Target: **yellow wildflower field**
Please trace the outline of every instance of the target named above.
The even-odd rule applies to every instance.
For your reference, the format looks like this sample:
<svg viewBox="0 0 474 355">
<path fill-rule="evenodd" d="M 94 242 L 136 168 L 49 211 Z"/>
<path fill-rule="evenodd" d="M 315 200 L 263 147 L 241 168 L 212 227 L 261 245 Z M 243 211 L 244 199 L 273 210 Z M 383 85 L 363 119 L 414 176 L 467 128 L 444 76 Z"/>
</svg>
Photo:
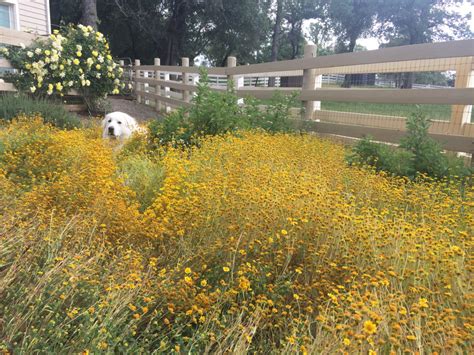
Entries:
<svg viewBox="0 0 474 355">
<path fill-rule="evenodd" d="M 123 353 L 204 353 L 252 352 L 263 353 L 442 353 L 469 352 L 474 326 L 472 310 L 472 263 L 474 190 L 469 186 L 445 182 L 425 181 L 412 182 L 344 164 L 344 146 L 307 135 L 251 133 L 205 139 L 199 148 L 148 151 L 143 138 L 134 138 L 119 154 L 101 140 L 96 129 L 62 131 L 43 124 L 40 119 L 21 119 L 0 128 L 0 351 L 8 353 Z"/>
</svg>

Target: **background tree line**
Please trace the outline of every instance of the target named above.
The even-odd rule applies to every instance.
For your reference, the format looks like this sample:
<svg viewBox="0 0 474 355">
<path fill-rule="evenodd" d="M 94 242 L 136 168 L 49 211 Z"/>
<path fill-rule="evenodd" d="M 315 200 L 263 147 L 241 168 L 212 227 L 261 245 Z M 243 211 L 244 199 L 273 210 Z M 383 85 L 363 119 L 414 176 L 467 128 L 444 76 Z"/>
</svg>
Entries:
<svg viewBox="0 0 474 355">
<path fill-rule="evenodd" d="M 453 10 L 458 0 L 80 0 L 51 0 L 51 13 L 53 26 L 63 23 L 81 23 L 98 27 L 109 39 L 113 54 L 118 57 L 140 58 L 143 63 L 151 63 L 154 57 L 160 57 L 163 64 L 170 65 L 178 64 L 181 57 L 185 56 L 194 59 L 202 54 L 212 65 L 223 66 L 230 55 L 236 56 L 240 64 L 299 58 L 306 40 L 311 40 L 319 45 L 319 55 L 358 51 L 357 40 L 367 37 L 378 37 L 384 40 L 384 47 L 472 37 L 473 33 L 469 28 L 469 14 L 463 15 Z M 305 37 L 303 26 L 306 20 L 311 20 L 310 32 Z"/>
</svg>

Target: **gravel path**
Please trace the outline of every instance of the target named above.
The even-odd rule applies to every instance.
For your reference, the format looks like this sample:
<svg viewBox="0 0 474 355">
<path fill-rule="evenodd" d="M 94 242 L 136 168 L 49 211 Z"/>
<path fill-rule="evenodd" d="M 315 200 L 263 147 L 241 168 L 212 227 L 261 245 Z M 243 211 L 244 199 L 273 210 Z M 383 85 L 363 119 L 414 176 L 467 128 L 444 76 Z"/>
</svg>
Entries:
<svg viewBox="0 0 474 355">
<path fill-rule="evenodd" d="M 124 98 L 114 97 L 109 97 L 108 100 L 111 105 L 111 112 L 118 111 L 124 112 L 135 118 L 138 122 L 142 122 L 149 121 L 155 119 L 162 117 L 155 111 L 153 107 L 147 106 L 143 104 L 139 104 L 134 100 Z"/>
</svg>

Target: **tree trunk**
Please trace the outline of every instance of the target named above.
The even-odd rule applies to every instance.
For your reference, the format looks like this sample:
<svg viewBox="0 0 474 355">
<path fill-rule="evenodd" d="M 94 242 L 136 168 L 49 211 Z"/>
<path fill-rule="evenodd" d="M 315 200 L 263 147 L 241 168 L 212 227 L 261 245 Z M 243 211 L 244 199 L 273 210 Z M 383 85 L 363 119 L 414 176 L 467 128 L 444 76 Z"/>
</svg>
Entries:
<svg viewBox="0 0 474 355">
<path fill-rule="evenodd" d="M 342 85 L 341 86 L 345 88 L 350 88 L 352 84 L 352 75 L 350 74 L 346 74 L 344 78 L 344 81 Z M 356 37 L 352 37 L 351 39 L 350 37 L 350 44 L 349 42 L 348 52 L 353 52 L 355 48 L 356 44 Z"/>
<path fill-rule="evenodd" d="M 165 65 L 177 65 L 182 54 L 181 51 L 183 43 L 183 36 L 185 32 L 186 22 L 187 17 L 188 13 L 188 5 L 186 0 L 176 0 L 173 5 L 172 11 L 172 15 L 169 21 L 167 28 L 168 39 L 167 40 L 167 52 Z"/>
<path fill-rule="evenodd" d="M 414 80 L 415 76 L 415 73 L 413 72 L 408 72 L 403 75 L 403 81 L 401 87 L 403 89 L 412 89 L 413 87 Z"/>
<path fill-rule="evenodd" d="M 283 18 L 283 0 L 277 0 L 277 8 L 275 24 L 273 30 L 272 41 L 271 56 L 270 61 L 277 61 L 278 57 L 279 47 L 279 43 L 281 31 L 281 27 Z M 269 77 L 268 87 L 275 87 L 275 77 Z"/>
<path fill-rule="evenodd" d="M 98 26 L 97 4 L 97 0 L 82 0 L 81 8 L 82 12 L 80 23 L 86 26 L 92 26 L 96 31 Z"/>
</svg>

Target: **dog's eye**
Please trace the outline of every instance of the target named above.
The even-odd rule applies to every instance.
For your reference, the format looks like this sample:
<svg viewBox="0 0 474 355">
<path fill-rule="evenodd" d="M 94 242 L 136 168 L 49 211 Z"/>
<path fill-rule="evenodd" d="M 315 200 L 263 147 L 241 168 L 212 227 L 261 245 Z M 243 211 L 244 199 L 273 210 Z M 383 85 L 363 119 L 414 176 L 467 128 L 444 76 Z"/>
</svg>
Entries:
<svg viewBox="0 0 474 355">
<path fill-rule="evenodd" d="M 109 119 L 108 122 L 109 123 L 113 120 Z"/>
<path fill-rule="evenodd" d="M 120 121 L 118 121 L 118 124 L 122 124 L 122 122 Z"/>
</svg>

